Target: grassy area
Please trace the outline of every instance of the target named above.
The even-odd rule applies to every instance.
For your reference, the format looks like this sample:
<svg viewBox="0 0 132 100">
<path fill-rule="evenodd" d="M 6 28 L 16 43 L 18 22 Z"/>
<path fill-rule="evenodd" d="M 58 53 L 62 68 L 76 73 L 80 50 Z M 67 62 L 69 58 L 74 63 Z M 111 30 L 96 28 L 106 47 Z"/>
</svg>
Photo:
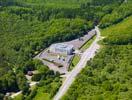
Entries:
<svg viewBox="0 0 132 100">
<path fill-rule="evenodd" d="M 75 55 L 73 58 L 71 63 L 69 67 L 69 71 L 73 69 L 77 64 L 80 60 L 80 56 L 79 55 Z M 80 49 L 80 50 L 85 51 L 91 44 L 95 39 L 96 37 L 95 35 L 94 37 L 85 43 Z"/>
<path fill-rule="evenodd" d="M 16 96 L 13 100 L 23 100 L 24 97 L 23 94 L 20 94 Z"/>
<path fill-rule="evenodd" d="M 73 58 L 71 63 L 69 67 L 69 70 L 71 70 L 76 66 L 80 59 L 80 56 L 79 55 L 75 55 Z"/>
<path fill-rule="evenodd" d="M 95 35 L 94 37 L 85 43 L 80 49 L 80 50 L 85 51 L 91 44 L 95 39 L 96 37 Z"/>
<path fill-rule="evenodd" d="M 38 3 L 39 5 L 43 5 L 47 7 L 56 8 L 79 8 L 80 4 L 82 4 L 82 3 L 90 1 L 91 0 L 44 0 L 46 1 L 37 0 L 35 1 L 29 0 L 27 1 L 29 4 L 33 4 L 31 5 Z"/>
<path fill-rule="evenodd" d="M 43 88 L 39 88 L 38 87 L 37 94 L 33 100 L 50 100 L 50 95 L 47 93 L 45 93 L 43 92 Z"/>
<path fill-rule="evenodd" d="M 105 29 L 100 30 L 103 32 L 101 32 L 103 36 L 107 37 L 111 35 L 117 35 L 121 33 L 125 33 L 122 35 L 130 33 L 128 31 L 128 29 L 131 33 L 131 25 L 129 25 L 132 24 L 132 21 L 130 21 L 132 18 L 132 16 L 129 17 L 125 19 L 123 19 L 125 20 L 120 23 L 113 25 L 112 26 Z M 129 24 L 128 24 L 128 23 L 129 23 Z"/>
<path fill-rule="evenodd" d="M 129 17 L 123 21 L 115 25 L 114 25 L 102 30 L 101 32 L 106 38 L 103 39 L 103 48 L 101 48 L 100 53 L 97 54 L 92 60 L 87 63 L 87 65 L 81 72 L 77 77 L 76 79 L 68 91 L 63 97 L 61 100 L 131 100 L 132 96 L 132 86 L 131 82 L 132 68 L 132 51 L 132 34 L 131 36 L 132 30 L 132 17 Z"/>
<path fill-rule="evenodd" d="M 34 97 L 33 100 L 52 100 L 53 97 L 56 93 L 61 85 L 61 81 L 60 81 L 59 77 L 55 77 L 57 78 L 53 77 L 52 78 L 46 77 L 50 80 L 46 81 L 48 80 L 41 80 L 41 84 L 45 84 L 42 86 L 38 87 L 36 92 L 37 92 Z M 48 85 L 47 83 L 48 81 Z M 53 82 L 50 82 L 51 81 Z"/>
</svg>

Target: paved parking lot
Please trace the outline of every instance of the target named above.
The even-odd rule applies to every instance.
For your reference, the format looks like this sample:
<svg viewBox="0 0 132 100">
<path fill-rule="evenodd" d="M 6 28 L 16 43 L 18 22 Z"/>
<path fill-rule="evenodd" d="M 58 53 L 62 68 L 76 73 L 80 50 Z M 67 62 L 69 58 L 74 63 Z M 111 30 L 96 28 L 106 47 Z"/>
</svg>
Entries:
<svg viewBox="0 0 132 100">
<path fill-rule="evenodd" d="M 48 52 L 48 47 L 47 49 L 43 51 L 34 58 L 36 58 L 42 60 L 42 62 L 46 65 L 51 69 L 55 71 L 57 71 L 61 73 L 66 73 L 68 72 L 68 68 L 70 64 L 71 60 L 74 55 L 64 55 L 56 54 Z M 95 30 L 91 30 L 91 31 L 87 33 L 89 34 L 83 35 L 85 36 L 78 38 L 80 39 L 71 40 L 73 41 L 63 42 L 64 43 L 72 45 L 70 44 L 72 44 L 77 51 L 80 47 L 81 47 L 90 39 L 95 35 L 96 35 L 96 34 Z M 60 66 L 62 67 L 57 67 Z"/>
<path fill-rule="evenodd" d="M 87 34 L 82 37 L 79 38 L 81 39 L 76 39 L 71 41 L 65 42 L 64 43 L 68 44 L 72 44 L 76 50 L 77 49 L 78 49 L 84 45 L 82 44 L 84 44 L 95 35 L 96 35 L 96 31 L 94 30 L 90 30 L 92 31 L 88 32 L 88 34 Z"/>
<path fill-rule="evenodd" d="M 52 69 L 60 72 L 61 73 L 66 73 L 68 69 L 68 67 L 71 61 L 70 61 L 73 56 L 74 55 L 66 55 L 62 56 L 62 55 L 58 58 L 59 55 L 57 54 L 49 53 L 48 50 L 47 48 L 47 50 L 40 54 L 39 57 L 39 59 L 40 57 L 42 61 L 43 59 L 43 63 L 48 66 L 52 67 L 53 68 Z M 62 66 L 60 67 L 58 69 L 58 66 Z M 53 67 L 51 66 L 55 66 Z"/>
</svg>

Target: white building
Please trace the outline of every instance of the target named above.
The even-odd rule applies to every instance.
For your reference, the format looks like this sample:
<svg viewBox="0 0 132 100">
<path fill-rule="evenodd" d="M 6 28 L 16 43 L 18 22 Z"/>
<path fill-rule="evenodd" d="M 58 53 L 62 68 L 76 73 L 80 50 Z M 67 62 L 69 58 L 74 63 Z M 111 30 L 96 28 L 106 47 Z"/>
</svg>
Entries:
<svg viewBox="0 0 132 100">
<path fill-rule="evenodd" d="M 49 49 L 51 51 L 49 52 L 62 54 L 71 55 L 73 53 L 74 47 L 73 45 L 69 45 L 64 43 L 59 43 L 51 45 Z"/>
</svg>

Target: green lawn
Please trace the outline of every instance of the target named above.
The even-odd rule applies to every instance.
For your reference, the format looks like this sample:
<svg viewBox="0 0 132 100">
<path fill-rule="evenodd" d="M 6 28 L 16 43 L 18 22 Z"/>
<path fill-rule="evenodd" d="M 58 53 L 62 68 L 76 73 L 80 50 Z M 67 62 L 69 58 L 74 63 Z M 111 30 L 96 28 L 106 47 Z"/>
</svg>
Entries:
<svg viewBox="0 0 132 100">
<path fill-rule="evenodd" d="M 80 50 L 85 51 L 91 44 L 95 39 L 96 37 L 95 35 L 94 37 L 85 43 L 80 49 Z"/>
<path fill-rule="evenodd" d="M 43 90 L 44 89 L 40 87 L 39 89 L 38 87 L 37 94 L 33 100 L 50 100 L 50 95 L 48 93 L 44 93 Z"/>
<path fill-rule="evenodd" d="M 69 67 L 69 71 L 71 71 L 77 64 L 80 60 L 80 56 L 79 55 L 75 55 L 73 58 L 71 63 Z M 95 39 L 96 37 L 95 35 L 94 37 L 85 43 L 80 49 L 80 50 L 85 51 L 91 44 Z"/>
<path fill-rule="evenodd" d="M 38 92 L 34 95 L 33 100 L 52 100 L 53 97 L 56 93 L 61 85 L 61 81 L 59 77 L 52 77 L 51 79 L 51 75 L 50 77 L 47 77 L 47 79 L 43 80 L 40 81 L 41 86 L 38 86 L 36 92 Z"/>
<path fill-rule="evenodd" d="M 16 96 L 13 100 L 23 100 L 24 97 L 23 94 L 20 94 Z"/>
<path fill-rule="evenodd" d="M 71 63 L 69 67 L 69 70 L 71 70 L 76 66 L 80 59 L 80 56 L 79 55 L 75 55 L 73 58 Z"/>
<path fill-rule="evenodd" d="M 132 96 L 132 70 L 132 51 L 132 34 L 131 36 L 132 30 L 132 16 L 125 19 L 121 22 L 119 23 L 102 30 L 101 33 L 105 37 L 102 41 L 103 48 L 101 48 L 99 53 L 90 61 L 88 62 L 86 67 L 83 69 L 67 92 L 63 97 L 61 100 L 131 100 Z"/>
<path fill-rule="evenodd" d="M 47 7 L 54 8 L 79 8 L 80 6 L 80 4 L 90 1 L 91 0 L 43 0 L 45 1 L 41 0 L 37 0 L 33 2 L 32 0 L 28 0 L 25 2 L 27 2 L 32 5 L 36 5 L 34 4 L 38 3 L 38 5 L 43 5 Z"/>
<path fill-rule="evenodd" d="M 132 16 L 129 17 L 125 19 L 123 19 L 125 20 L 117 24 L 111 26 L 107 28 L 101 30 L 102 32 L 101 33 L 103 34 L 100 34 L 106 37 L 110 36 L 111 35 L 117 35 L 121 33 L 128 34 L 129 33 L 128 30 L 129 30 L 131 34 L 131 25 L 129 24 L 132 24 L 132 20 L 131 22 L 132 18 Z"/>
</svg>

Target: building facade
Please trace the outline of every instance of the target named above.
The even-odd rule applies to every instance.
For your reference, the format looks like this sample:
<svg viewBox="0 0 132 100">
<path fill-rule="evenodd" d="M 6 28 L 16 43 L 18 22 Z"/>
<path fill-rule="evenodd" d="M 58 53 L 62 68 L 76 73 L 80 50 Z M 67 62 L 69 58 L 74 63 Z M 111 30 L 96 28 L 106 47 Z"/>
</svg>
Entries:
<svg viewBox="0 0 132 100">
<path fill-rule="evenodd" d="M 50 52 L 55 53 L 63 54 L 70 55 L 72 54 L 74 50 L 74 46 L 73 45 L 69 45 L 64 43 L 56 43 L 58 44 L 54 44 L 50 46 L 50 49 L 49 47 Z"/>
</svg>

